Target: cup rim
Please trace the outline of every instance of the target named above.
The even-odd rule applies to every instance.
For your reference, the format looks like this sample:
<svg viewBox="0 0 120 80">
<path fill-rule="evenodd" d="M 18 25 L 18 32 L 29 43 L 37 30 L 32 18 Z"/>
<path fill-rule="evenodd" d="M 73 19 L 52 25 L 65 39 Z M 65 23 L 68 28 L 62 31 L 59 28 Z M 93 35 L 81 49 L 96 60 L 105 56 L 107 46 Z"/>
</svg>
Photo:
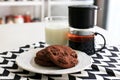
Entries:
<svg viewBox="0 0 120 80">
<path fill-rule="evenodd" d="M 65 21 L 66 20 L 67 22 L 68 18 L 67 16 L 48 16 L 44 18 L 44 21 L 55 21 L 53 20 L 62 21 L 62 20 Z M 56 19 L 55 20 L 55 18 L 56 18 Z"/>
</svg>

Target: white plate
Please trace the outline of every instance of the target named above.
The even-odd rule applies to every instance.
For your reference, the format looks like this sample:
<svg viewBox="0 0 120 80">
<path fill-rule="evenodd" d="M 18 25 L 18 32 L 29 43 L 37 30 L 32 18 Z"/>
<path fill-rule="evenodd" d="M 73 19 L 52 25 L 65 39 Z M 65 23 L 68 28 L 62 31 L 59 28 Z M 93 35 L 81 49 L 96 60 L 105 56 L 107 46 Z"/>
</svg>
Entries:
<svg viewBox="0 0 120 80">
<path fill-rule="evenodd" d="M 45 67 L 37 65 L 34 61 L 34 58 L 36 54 L 36 52 L 40 50 L 40 48 L 38 49 L 34 49 L 27 52 L 23 53 L 18 57 L 16 58 L 16 62 L 18 65 L 20 67 L 26 70 L 37 73 L 48 74 L 63 74 L 72 73 L 80 71 L 84 69 L 90 65 L 91 65 L 91 57 L 84 53 L 79 51 L 77 51 L 78 55 L 78 61 L 79 61 L 77 65 L 74 67 L 66 69 L 62 69 L 57 67 Z"/>
</svg>

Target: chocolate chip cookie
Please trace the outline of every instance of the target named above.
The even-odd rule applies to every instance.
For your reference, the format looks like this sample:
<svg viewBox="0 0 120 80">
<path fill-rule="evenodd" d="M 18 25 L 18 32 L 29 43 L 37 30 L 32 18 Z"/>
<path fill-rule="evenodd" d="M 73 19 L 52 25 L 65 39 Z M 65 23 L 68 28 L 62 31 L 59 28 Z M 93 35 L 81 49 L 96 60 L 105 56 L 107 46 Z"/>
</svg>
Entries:
<svg viewBox="0 0 120 80">
<path fill-rule="evenodd" d="M 41 50 L 36 53 L 36 57 L 34 59 L 35 63 L 39 65 L 44 66 L 50 67 L 55 65 L 46 55 L 47 53 L 45 49 L 43 49 Z"/>
<path fill-rule="evenodd" d="M 46 49 L 48 58 L 55 64 L 60 67 L 63 68 L 70 68 L 75 66 L 78 62 L 77 55 L 75 51 L 69 47 L 67 46 L 55 45 L 51 45 L 53 46 L 48 46 Z"/>
</svg>

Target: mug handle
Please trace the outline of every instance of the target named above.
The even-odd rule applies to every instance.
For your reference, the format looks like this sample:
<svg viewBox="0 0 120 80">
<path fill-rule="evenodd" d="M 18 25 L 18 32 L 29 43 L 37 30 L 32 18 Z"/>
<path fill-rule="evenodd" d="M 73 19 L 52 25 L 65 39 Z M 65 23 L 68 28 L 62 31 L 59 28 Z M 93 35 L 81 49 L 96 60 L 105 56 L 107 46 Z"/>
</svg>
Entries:
<svg viewBox="0 0 120 80">
<path fill-rule="evenodd" d="M 106 42 L 106 41 L 105 37 L 101 34 L 97 32 L 93 33 L 96 35 L 94 36 L 99 35 L 103 38 L 104 42 L 103 46 L 99 49 L 94 52 L 98 52 L 105 48 Z"/>
</svg>

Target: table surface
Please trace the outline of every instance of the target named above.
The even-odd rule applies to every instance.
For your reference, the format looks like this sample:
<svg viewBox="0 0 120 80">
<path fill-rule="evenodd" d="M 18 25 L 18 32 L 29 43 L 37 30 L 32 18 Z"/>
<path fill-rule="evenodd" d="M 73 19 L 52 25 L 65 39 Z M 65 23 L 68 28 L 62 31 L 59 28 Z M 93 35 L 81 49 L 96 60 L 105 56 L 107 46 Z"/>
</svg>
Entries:
<svg viewBox="0 0 120 80">
<path fill-rule="evenodd" d="M 100 52 L 96 53 L 96 54 L 91 56 L 92 58 L 92 65 L 82 71 L 70 74 L 51 75 L 50 74 L 48 75 L 33 73 L 22 69 L 18 66 L 17 65 L 15 61 L 18 56 L 23 53 L 32 49 L 45 47 L 44 27 L 44 23 L 36 23 L 32 24 L 31 23 L 27 24 L 23 24 L 1 25 L 0 28 L 0 37 L 1 35 L 0 42 L 0 80 L 84 80 L 107 80 L 120 80 L 120 47 L 117 41 L 118 40 L 114 40 L 114 36 L 111 36 L 111 33 L 107 32 L 107 31 L 102 29 L 98 27 L 94 27 L 96 31 L 104 35 L 106 39 L 107 43 L 106 47 Z M 97 40 L 97 44 L 101 43 L 101 40 L 98 36 Z M 99 46 L 101 46 L 100 44 Z"/>
<path fill-rule="evenodd" d="M 45 41 L 44 34 L 44 23 L 28 23 L 24 24 L 18 24 L 4 25 L 0 25 L 0 51 L 2 52 L 8 50 L 15 49 L 13 48 L 19 47 L 23 45 L 30 44 L 41 41 Z M 104 35 L 107 41 L 107 44 L 118 44 L 120 40 L 118 38 L 117 40 L 115 36 L 112 36 L 112 33 L 110 33 L 107 31 L 99 27 L 94 27 L 95 29 L 95 31 L 99 32 Z M 101 43 L 101 39 L 98 38 L 97 41 Z"/>
</svg>

